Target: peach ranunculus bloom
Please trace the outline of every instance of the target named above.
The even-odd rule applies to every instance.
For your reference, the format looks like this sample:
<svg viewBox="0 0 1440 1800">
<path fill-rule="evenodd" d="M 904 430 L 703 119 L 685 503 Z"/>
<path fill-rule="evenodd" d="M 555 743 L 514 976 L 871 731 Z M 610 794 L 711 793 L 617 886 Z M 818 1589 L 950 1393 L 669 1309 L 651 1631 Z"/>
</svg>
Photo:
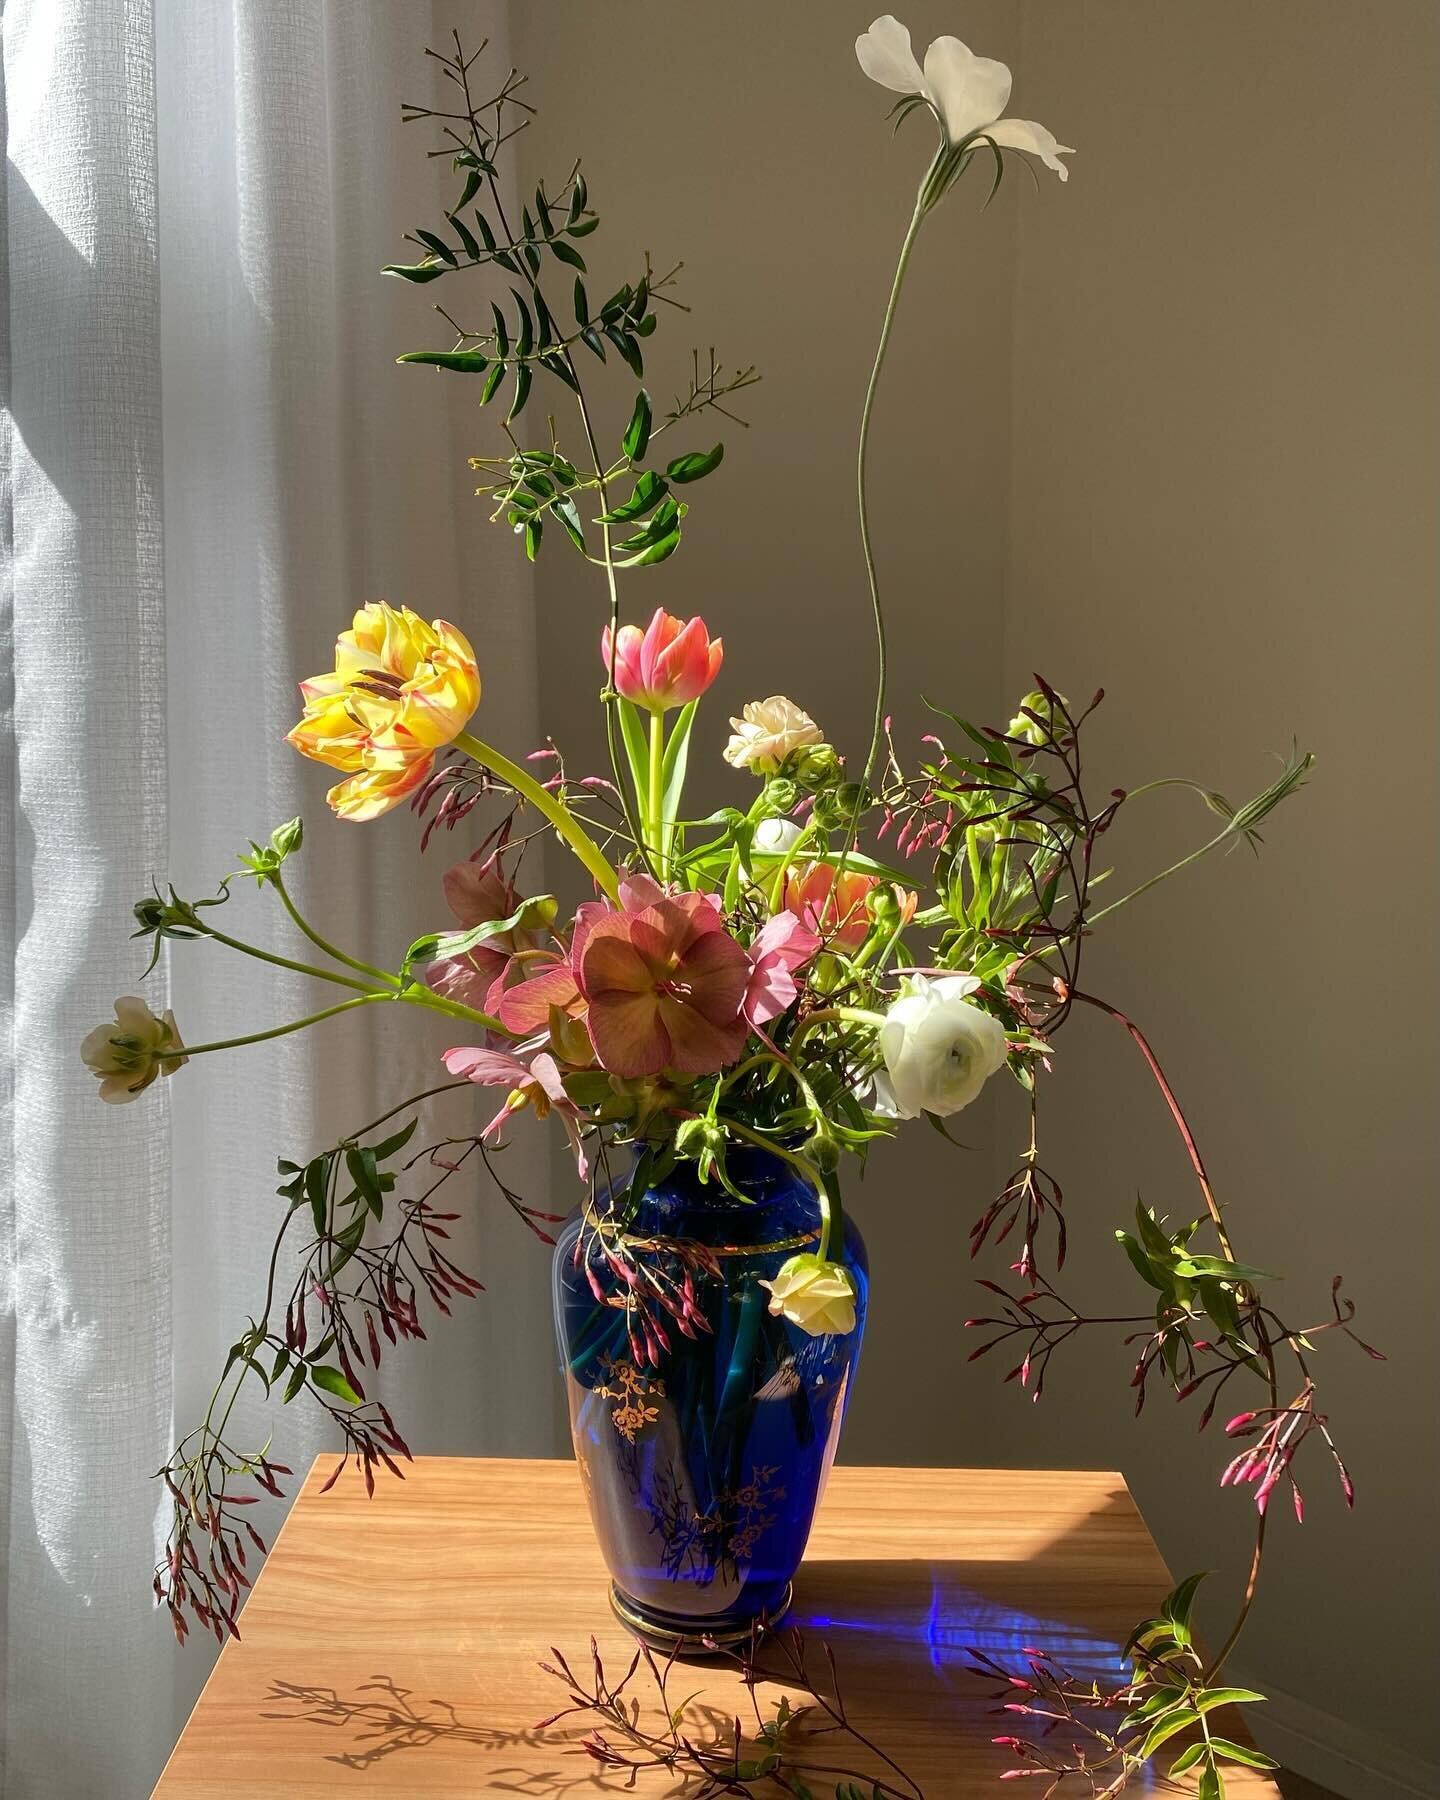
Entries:
<svg viewBox="0 0 1440 1800">
<path fill-rule="evenodd" d="M 740 717 L 731 717 L 732 736 L 723 753 L 727 761 L 737 768 L 747 768 L 757 774 L 772 775 L 795 749 L 823 743 L 823 733 L 810 716 L 788 698 L 778 695 L 745 704 Z"/>
<path fill-rule="evenodd" d="M 712 684 L 723 662 L 723 639 L 711 639 L 701 617 L 684 621 L 658 608 L 645 631 L 634 625 L 621 626 L 614 640 L 614 678 L 616 691 L 624 698 L 649 711 L 662 712 L 695 701 Z M 601 654 L 608 674 L 612 655 L 611 631 L 608 625 L 602 633 Z"/>
<path fill-rule="evenodd" d="M 349 778 L 329 790 L 328 801 L 339 817 L 357 821 L 380 817 L 416 789 L 431 772 L 436 752 L 460 735 L 479 703 L 481 684 L 474 652 L 464 635 L 441 619 L 428 624 L 408 608 L 395 609 L 384 601 L 368 603 L 355 614 L 352 628 L 337 640 L 334 671 L 301 683 L 305 713 L 286 739 L 304 754 L 345 772 Z"/>
</svg>

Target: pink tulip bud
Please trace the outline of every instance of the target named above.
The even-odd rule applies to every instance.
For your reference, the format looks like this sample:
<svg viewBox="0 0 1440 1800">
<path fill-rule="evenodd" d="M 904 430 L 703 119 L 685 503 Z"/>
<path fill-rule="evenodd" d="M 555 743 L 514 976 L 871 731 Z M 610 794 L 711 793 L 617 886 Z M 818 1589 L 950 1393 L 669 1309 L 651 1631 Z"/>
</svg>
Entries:
<svg viewBox="0 0 1440 1800">
<path fill-rule="evenodd" d="M 701 618 L 683 621 L 658 608 L 646 630 L 633 625 L 621 627 L 613 643 L 614 684 L 622 697 L 651 712 L 660 713 L 696 700 L 716 678 L 723 660 L 723 639 L 711 639 Z M 608 626 L 602 634 L 601 654 L 608 673 L 612 663 L 612 638 Z"/>
</svg>

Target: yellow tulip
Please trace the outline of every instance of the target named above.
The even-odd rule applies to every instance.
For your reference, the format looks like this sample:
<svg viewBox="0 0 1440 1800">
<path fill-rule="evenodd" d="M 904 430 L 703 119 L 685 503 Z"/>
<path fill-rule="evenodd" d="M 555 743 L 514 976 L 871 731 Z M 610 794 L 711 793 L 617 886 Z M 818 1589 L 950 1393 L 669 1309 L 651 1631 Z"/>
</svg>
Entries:
<svg viewBox="0 0 1440 1800">
<path fill-rule="evenodd" d="M 381 816 L 427 779 L 437 751 L 457 739 L 479 704 L 481 685 L 474 652 L 464 635 L 443 620 L 428 624 L 410 610 L 373 601 L 356 612 L 352 628 L 338 637 L 334 671 L 300 684 L 305 713 L 286 739 L 305 755 L 346 772 L 349 778 L 329 790 L 328 801 L 340 817 L 357 821 Z"/>
</svg>

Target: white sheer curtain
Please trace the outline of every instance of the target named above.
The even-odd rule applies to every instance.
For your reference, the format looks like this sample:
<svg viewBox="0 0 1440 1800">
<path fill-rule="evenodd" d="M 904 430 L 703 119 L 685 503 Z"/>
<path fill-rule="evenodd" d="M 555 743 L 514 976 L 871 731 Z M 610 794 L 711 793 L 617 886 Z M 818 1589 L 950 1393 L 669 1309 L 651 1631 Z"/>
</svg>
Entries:
<svg viewBox="0 0 1440 1800">
<path fill-rule="evenodd" d="M 398 100 L 435 91 L 423 48 L 457 25 L 507 67 L 503 7 L 315 0 L 5 0 L 4 89 L 9 157 L 0 340 L 6 357 L 0 917 L 7 1036 L 0 1060 L 0 1585 L 0 1787 L 9 1800 L 123 1800 L 147 1794 L 209 1661 L 204 1645 L 177 1654 L 146 1590 L 165 1513 L 152 1474 L 205 1399 L 236 1325 L 257 1302 L 276 1213 L 274 1155 L 310 1151 L 431 1079 L 436 1038 L 396 1017 L 371 1038 L 342 1020 L 310 1036 L 194 1064 L 129 1108 L 102 1109 L 76 1053 L 79 1039 L 140 976 L 128 909 L 156 877 L 206 893 L 246 841 L 302 809 L 309 820 L 300 887 L 337 940 L 386 955 L 436 916 L 445 845 L 420 864 L 407 815 L 356 828 L 322 817 L 325 774 L 284 747 L 297 676 L 326 666 L 334 633 L 357 602 L 382 595 L 466 624 L 482 650 L 487 735 L 533 743 L 535 665 L 528 584 L 506 535 L 489 535 L 463 461 L 486 428 L 464 383 L 393 365 L 395 352 L 435 340 L 424 294 L 378 276 L 406 228 L 434 215 L 448 167 L 425 162 L 429 127 L 399 127 Z M 420 1449 L 549 1452 L 562 1442 L 538 1249 L 471 1183 L 463 1260 L 490 1290 L 430 1346 L 386 1371 Z M 310 1009 L 305 980 L 207 946 L 179 946 L 143 990 L 157 1008 L 168 998 L 191 1041 L 248 1030 Z M 271 904 L 251 891 L 230 903 L 236 933 L 280 948 L 286 936 Z M 277 1453 L 300 1470 L 322 1442 L 294 1408 L 274 1420 Z M 548 1165 L 537 1154 L 525 1172 L 540 1194 Z"/>
</svg>

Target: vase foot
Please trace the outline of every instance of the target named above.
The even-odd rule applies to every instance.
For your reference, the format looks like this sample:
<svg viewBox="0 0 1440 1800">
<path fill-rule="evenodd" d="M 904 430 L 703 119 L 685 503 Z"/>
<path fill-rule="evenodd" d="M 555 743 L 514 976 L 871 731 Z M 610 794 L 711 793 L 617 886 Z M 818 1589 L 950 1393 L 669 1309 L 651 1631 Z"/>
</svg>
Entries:
<svg viewBox="0 0 1440 1800">
<path fill-rule="evenodd" d="M 702 1658 L 744 1648 L 776 1626 L 787 1613 L 793 1598 L 793 1585 L 788 1583 L 776 1609 L 759 1619 L 732 1623 L 685 1619 L 655 1613 L 629 1597 L 612 1583 L 610 1591 L 611 1607 L 618 1619 L 648 1647 L 670 1657 Z"/>
</svg>

